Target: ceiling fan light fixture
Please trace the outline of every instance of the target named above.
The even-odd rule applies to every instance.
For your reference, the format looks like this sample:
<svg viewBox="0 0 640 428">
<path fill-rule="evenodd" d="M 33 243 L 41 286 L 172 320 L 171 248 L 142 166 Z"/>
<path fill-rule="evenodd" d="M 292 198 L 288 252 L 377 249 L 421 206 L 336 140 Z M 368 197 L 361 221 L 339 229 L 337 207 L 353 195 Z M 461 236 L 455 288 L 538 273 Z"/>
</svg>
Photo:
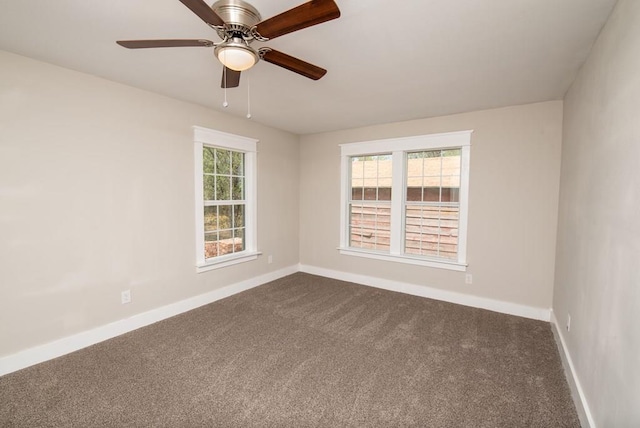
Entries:
<svg viewBox="0 0 640 428">
<path fill-rule="evenodd" d="M 203 0 L 179 0 L 190 10 L 215 31 L 222 41 L 218 43 L 204 39 L 121 40 L 116 42 L 127 49 L 182 47 L 214 47 L 214 55 L 224 66 L 221 87 L 225 89 L 238 87 L 241 72 L 249 69 L 262 60 L 317 81 L 326 74 L 326 70 L 281 52 L 265 47 L 254 49 L 249 45 L 255 41 L 263 42 L 340 17 L 340 11 L 334 0 L 308 0 L 302 4 L 263 21 L 257 9 L 244 0 L 219 0 L 210 6 Z"/>
<path fill-rule="evenodd" d="M 228 68 L 235 71 L 244 71 L 250 68 L 258 62 L 259 58 L 257 53 L 243 41 L 239 41 L 235 39 L 217 46 L 215 50 L 215 54 L 220 62 Z"/>
</svg>

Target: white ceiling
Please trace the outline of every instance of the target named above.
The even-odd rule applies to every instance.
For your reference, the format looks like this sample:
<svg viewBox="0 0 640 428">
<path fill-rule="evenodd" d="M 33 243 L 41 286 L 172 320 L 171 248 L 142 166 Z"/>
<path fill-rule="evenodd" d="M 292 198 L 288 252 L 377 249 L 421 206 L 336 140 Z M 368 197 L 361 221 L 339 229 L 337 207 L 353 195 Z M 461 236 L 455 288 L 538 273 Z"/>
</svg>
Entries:
<svg viewBox="0 0 640 428">
<path fill-rule="evenodd" d="M 247 113 L 247 84 L 250 79 L 252 120 L 299 134 L 305 134 L 549 100 L 562 99 L 613 7 L 614 0 L 336 0 L 343 16 L 335 20 L 286 35 L 263 44 L 328 69 L 327 75 L 319 81 L 313 81 L 263 61 L 242 76 L 240 87 L 228 91 L 229 108 L 222 108 L 223 91 L 220 87 L 221 67 L 210 48 L 179 48 L 128 50 L 116 45 L 116 39 L 201 38 L 219 41 L 215 32 L 177 0 L 0 0 L 0 49 L 12 52 L 241 116 Z M 300 4 L 304 0 L 251 0 L 264 19 Z"/>
</svg>

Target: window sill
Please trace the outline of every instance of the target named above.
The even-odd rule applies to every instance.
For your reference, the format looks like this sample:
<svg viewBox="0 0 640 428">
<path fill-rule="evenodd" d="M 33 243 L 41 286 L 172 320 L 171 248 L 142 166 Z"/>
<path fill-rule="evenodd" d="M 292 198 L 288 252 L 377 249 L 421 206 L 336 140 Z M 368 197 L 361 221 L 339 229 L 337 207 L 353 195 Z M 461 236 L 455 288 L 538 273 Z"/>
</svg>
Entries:
<svg viewBox="0 0 640 428">
<path fill-rule="evenodd" d="M 245 252 L 223 256 L 213 259 L 208 259 L 205 263 L 196 265 L 196 269 L 197 273 L 200 273 L 233 265 L 257 259 L 258 256 L 263 253 L 256 251 L 251 252 Z"/>
<path fill-rule="evenodd" d="M 340 254 L 345 255 L 368 258 L 374 259 L 429 267 L 464 272 L 467 268 L 467 264 L 454 261 L 447 261 L 428 259 L 418 257 L 414 257 L 406 255 L 393 255 L 389 254 L 352 248 L 338 248 Z"/>
</svg>

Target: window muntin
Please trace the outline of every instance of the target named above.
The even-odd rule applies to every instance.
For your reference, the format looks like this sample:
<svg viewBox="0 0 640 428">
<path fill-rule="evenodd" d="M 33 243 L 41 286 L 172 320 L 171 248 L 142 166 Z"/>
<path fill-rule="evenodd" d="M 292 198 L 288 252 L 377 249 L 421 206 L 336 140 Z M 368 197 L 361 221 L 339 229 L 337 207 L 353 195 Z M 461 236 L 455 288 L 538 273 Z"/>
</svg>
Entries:
<svg viewBox="0 0 640 428">
<path fill-rule="evenodd" d="M 256 140 L 199 127 L 194 127 L 194 146 L 196 195 L 196 262 L 198 272 L 230 265 L 254 259 L 258 256 L 256 241 L 257 232 L 256 210 L 257 206 L 256 189 Z"/>
<path fill-rule="evenodd" d="M 342 175 L 341 254 L 353 255 L 456 270 L 466 270 L 466 235 L 470 142 L 471 131 L 457 132 L 341 145 L 342 159 Z"/>
</svg>

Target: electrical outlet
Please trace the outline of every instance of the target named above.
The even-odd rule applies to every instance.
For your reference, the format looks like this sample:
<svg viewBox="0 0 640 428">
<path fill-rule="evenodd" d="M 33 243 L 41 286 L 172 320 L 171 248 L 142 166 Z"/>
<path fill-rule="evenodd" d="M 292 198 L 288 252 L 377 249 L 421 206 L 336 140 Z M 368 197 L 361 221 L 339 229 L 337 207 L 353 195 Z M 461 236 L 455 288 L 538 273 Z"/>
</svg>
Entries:
<svg viewBox="0 0 640 428">
<path fill-rule="evenodd" d="M 567 314 L 567 320 L 566 329 L 569 333 L 571 326 L 571 315 L 569 314 Z"/>
<path fill-rule="evenodd" d="M 121 302 L 122 304 L 126 304 L 131 302 L 131 294 L 130 290 L 126 290 L 121 292 Z"/>
<path fill-rule="evenodd" d="M 268 264 L 272 264 L 273 262 L 273 257 L 272 255 L 268 255 Z"/>
<path fill-rule="evenodd" d="M 468 284 L 472 284 L 473 282 L 472 274 L 468 273 L 465 276 L 465 283 Z"/>
</svg>

